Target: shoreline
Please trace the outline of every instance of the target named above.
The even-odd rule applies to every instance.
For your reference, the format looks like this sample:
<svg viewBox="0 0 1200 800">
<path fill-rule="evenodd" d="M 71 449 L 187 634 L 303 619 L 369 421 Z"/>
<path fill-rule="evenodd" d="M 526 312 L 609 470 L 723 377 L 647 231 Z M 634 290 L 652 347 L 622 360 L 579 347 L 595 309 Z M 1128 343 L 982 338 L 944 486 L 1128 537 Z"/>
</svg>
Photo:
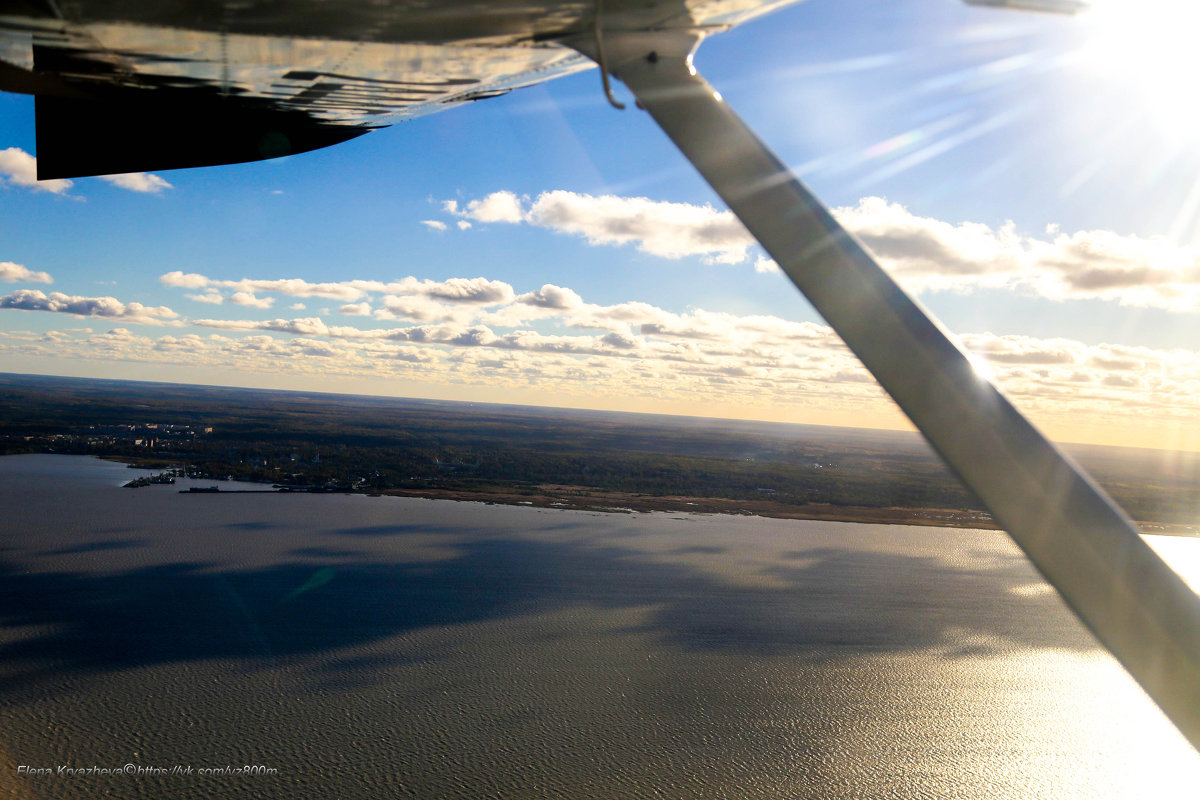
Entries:
<svg viewBox="0 0 1200 800">
<path fill-rule="evenodd" d="M 266 490 L 193 491 L 181 490 L 180 494 L 204 495 L 219 494 L 277 494 L 290 495 L 334 494 L 396 497 L 530 507 L 551 510 L 568 510 L 598 513 L 679 513 L 736 516 L 756 516 L 764 518 L 985 530 L 1004 530 L 985 512 L 958 509 L 840 506 L 829 504 L 796 505 L 764 500 L 743 500 L 682 496 L 659 496 L 611 492 L 589 492 L 525 494 L 513 492 L 476 492 L 465 490 L 437 489 L 337 490 L 303 490 L 272 489 Z M 1147 534 L 1200 538 L 1200 526 L 1134 520 L 1142 534 Z"/>
<path fill-rule="evenodd" d="M 577 487 L 562 487 L 570 490 L 530 495 L 504 492 L 496 493 L 426 489 L 414 490 L 396 489 L 367 493 L 373 496 L 392 496 L 512 505 L 552 509 L 617 513 L 649 513 L 654 512 L 756 516 L 768 518 L 985 530 L 1003 530 L 987 512 L 960 509 L 845 506 L 826 504 L 793 505 L 769 500 L 743 500 L 682 496 L 658 496 L 612 492 L 583 492 Z M 1200 538 L 1200 525 L 1139 521 L 1134 520 L 1141 533 Z"/>
<path fill-rule="evenodd" d="M 654 512 L 758 516 L 768 518 L 967 529 L 1002 530 L 989 513 L 977 510 L 859 506 L 816 503 L 799 505 L 764 499 L 743 500 L 680 495 L 662 496 L 601 490 L 588 487 L 544 484 L 534 494 L 511 491 L 474 491 L 462 489 L 395 489 L 373 490 L 349 489 L 311 491 L 307 489 L 234 490 L 213 492 L 183 490 L 179 494 L 357 494 L 369 496 L 388 496 L 609 513 L 647 513 Z M 1200 538 L 1200 524 L 1133 520 L 1142 533 L 1147 534 Z M 143 469 L 139 464 L 114 456 L 95 456 L 102 460 L 126 464 L 128 468 Z"/>
</svg>

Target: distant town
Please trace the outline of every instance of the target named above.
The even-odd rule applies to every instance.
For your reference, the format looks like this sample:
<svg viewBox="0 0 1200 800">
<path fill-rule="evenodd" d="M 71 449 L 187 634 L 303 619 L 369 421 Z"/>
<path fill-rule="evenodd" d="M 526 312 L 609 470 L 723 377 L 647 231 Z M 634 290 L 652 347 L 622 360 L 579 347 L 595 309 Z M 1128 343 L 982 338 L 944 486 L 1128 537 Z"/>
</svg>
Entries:
<svg viewBox="0 0 1200 800">
<path fill-rule="evenodd" d="M 478 404 L 9 375 L 0 375 L 0 454 L 35 452 L 92 455 L 159 472 L 156 477 L 130 481 L 131 489 L 179 478 L 263 483 L 262 491 L 359 492 L 621 512 L 658 510 L 967 527 L 994 527 L 990 516 L 917 435 L 910 433 Z M 1073 453 L 1146 530 L 1187 534 L 1200 532 L 1200 459 L 1194 454 L 1091 447 Z"/>
</svg>

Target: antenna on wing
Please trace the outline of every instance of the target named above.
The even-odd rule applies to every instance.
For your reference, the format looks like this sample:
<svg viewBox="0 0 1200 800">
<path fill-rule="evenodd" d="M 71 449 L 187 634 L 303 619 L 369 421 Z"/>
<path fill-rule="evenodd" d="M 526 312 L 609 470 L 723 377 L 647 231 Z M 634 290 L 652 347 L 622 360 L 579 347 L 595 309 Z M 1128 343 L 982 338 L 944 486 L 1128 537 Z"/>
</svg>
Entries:
<svg viewBox="0 0 1200 800">
<path fill-rule="evenodd" d="M 595 8 L 593 18 L 593 36 L 595 44 L 595 59 L 600 68 L 603 90 L 608 101 L 615 109 L 622 110 L 626 108 L 625 104 L 617 100 L 612 91 L 602 35 L 602 22 L 603 0 L 595 0 Z"/>
</svg>

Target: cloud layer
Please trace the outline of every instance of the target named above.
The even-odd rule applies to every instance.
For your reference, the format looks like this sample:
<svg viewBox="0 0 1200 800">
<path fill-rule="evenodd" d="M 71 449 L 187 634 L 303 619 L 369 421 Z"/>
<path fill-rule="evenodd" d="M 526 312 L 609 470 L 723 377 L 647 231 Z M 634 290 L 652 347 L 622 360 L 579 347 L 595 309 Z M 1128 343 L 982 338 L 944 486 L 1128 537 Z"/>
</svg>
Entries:
<svg viewBox="0 0 1200 800">
<path fill-rule="evenodd" d="M 261 319 L 200 317 L 186 323 L 200 333 L 155 337 L 131 333 L 127 327 L 103 334 L 79 333 L 11 342 L 5 347 L 19 352 L 216 367 L 255 374 L 321 375 L 517 390 L 562 402 L 597 405 L 682 404 L 695 408 L 752 409 L 760 416 L 817 408 L 845 413 L 893 414 L 882 392 L 828 326 L 765 315 L 742 315 L 697 309 L 677 313 L 639 300 L 606 305 L 590 303 L 572 288 L 549 283 L 523 292 L 506 283 L 481 277 L 426 280 L 311 282 L 296 279 L 219 281 L 197 274 L 167 273 L 163 283 L 189 291 L 217 292 L 250 287 L 298 297 L 359 298 L 317 315 Z M 1195 425 L 1195 398 L 1200 395 L 1200 352 L 979 333 L 962 336 L 965 345 L 990 365 L 1000 385 L 1024 407 L 1046 417 L 1109 420 L 1151 417 Z M 85 298 L 21 289 L 0 299 L 0 308 L 50 311 L 132 322 L 157 323 L 175 319 L 174 311 L 104 298 Z M 239 307 L 263 307 L 270 298 L 253 295 Z"/>
<path fill-rule="evenodd" d="M 1006 288 L 1055 300 L 1100 299 L 1131 306 L 1159 308 L 1172 311 L 1200 311 L 1200 250 L 1174 245 L 1164 240 L 1099 231 L 1061 232 L 1051 225 L 1044 238 L 1019 235 L 1011 223 L 997 228 L 974 222 L 953 223 L 916 215 L 903 206 L 878 197 L 866 197 L 855 206 L 833 209 L 834 216 L 875 254 L 880 263 L 910 291 L 969 291 Z M 504 190 L 464 203 L 449 200 L 442 208 L 454 217 L 479 223 L 527 224 L 582 237 L 592 245 L 614 246 L 631 245 L 642 252 L 669 259 L 699 257 L 710 263 L 751 265 L 761 273 L 778 267 L 759 252 L 750 234 L 730 212 L 703 205 L 661 202 L 642 197 L 596 196 L 565 191 L 544 192 L 531 201 Z"/>
<path fill-rule="evenodd" d="M 442 282 L 408 277 L 395 281 L 353 280 L 337 282 L 312 282 L 302 279 L 260 279 L 218 280 L 199 274 L 174 271 L 160 276 L 160 282 L 167 287 L 204 290 L 202 302 L 219 303 L 215 298 L 224 298 L 220 290 L 232 290 L 231 301 L 243 305 L 256 305 L 263 301 L 251 300 L 258 294 L 273 293 L 292 297 L 321 298 L 351 302 L 358 301 L 371 294 L 385 294 L 471 305 L 505 302 L 513 297 L 513 290 L 509 284 L 484 278 L 451 278 Z M 189 295 L 193 300 L 197 295 Z M 233 299 L 240 296 L 242 300 Z"/>
<path fill-rule="evenodd" d="M 175 320 L 179 315 L 164 306 L 151 307 L 137 302 L 124 303 L 110 296 L 96 297 L 70 296 L 60 292 L 53 292 L 48 295 L 39 290 L 22 290 L 0 297 L 0 309 L 49 312 L 69 314 L 77 316 L 116 319 L 146 324 L 163 324 L 167 320 Z"/>
<path fill-rule="evenodd" d="M 121 327 L 102 333 L 78 330 L 4 337 L 3 351 L 31 356 L 192 365 L 257 375 L 284 374 L 384 380 L 429 385 L 521 390 L 547 402 L 615 407 L 680 405 L 716 414 L 787 415 L 803 408 L 889 414 L 890 402 L 828 327 L 765 315 L 741 315 L 701 309 L 674 311 L 636 300 L 605 305 L 593 303 L 567 285 L 518 286 L 483 276 L 424 279 L 313 281 L 301 278 L 220 278 L 176 270 L 161 275 L 160 284 L 207 308 L 188 321 L 167 307 L 22 288 L 0 298 L 0 308 L 66 314 L 136 324 L 188 326 L 186 335 L 153 336 Z M 1056 299 L 1094 298 L 1179 311 L 1200 310 L 1200 255 L 1161 241 L 1098 231 L 1020 236 L 1013 227 L 924 218 L 880 198 L 865 198 L 855 206 L 834 210 L 839 219 L 876 254 L 880 262 L 912 290 L 965 292 L 988 288 L 1014 289 Z M 1053 417 L 1125 422 L 1150 417 L 1197 426 L 1196 398 L 1200 396 L 1200 353 L 983 333 L 963 336 L 966 345 L 990 364 L 999 382 L 1023 407 Z M 528 198 L 507 191 L 442 205 L 448 221 L 424 220 L 441 237 L 488 225 L 528 225 L 576 236 L 595 246 L 628 246 L 665 259 L 691 257 L 768 272 L 777 269 L 732 216 L 711 207 L 555 191 Z M 0 262 L 0 281 L 49 282 L 50 276 L 12 262 Z M 18 156 L 9 175 L 26 168 Z"/>
</svg>

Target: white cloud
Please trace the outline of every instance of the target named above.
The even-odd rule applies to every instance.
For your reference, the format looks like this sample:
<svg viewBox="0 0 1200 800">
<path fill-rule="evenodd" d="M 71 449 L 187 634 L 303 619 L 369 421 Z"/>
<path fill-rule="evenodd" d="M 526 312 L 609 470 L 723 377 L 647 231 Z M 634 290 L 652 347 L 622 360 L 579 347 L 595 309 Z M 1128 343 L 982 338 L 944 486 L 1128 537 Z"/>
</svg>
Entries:
<svg viewBox="0 0 1200 800">
<path fill-rule="evenodd" d="M 127 343 L 141 338 L 134 334 L 128 328 L 114 328 L 107 332 L 99 334 L 93 337 L 93 340 L 101 340 L 113 343 Z"/>
<path fill-rule="evenodd" d="M 915 215 L 900 205 L 876 197 L 863 198 L 856 207 L 834 209 L 837 218 L 873 252 L 883 266 L 912 291 L 943 290 L 966 292 L 981 288 L 1021 289 L 1053 300 L 1102 299 L 1126 305 L 1181 311 L 1200 311 L 1200 250 L 1173 245 L 1164 240 L 1121 235 L 1110 231 L 1061 232 L 1058 225 L 1047 226 L 1048 239 L 1020 236 L 1011 223 L 995 228 L 973 222 L 952 223 Z"/>
<path fill-rule="evenodd" d="M 421 224 L 433 230 L 440 231 L 445 231 L 447 227 L 446 223 L 438 220 L 421 220 Z"/>
<path fill-rule="evenodd" d="M 179 316 L 168 307 L 153 307 L 134 302 L 126 304 L 112 297 L 93 297 L 71 296 L 56 291 L 48 295 L 38 290 L 19 290 L 0 298 L 0 309 L 7 309 L 64 313 L 86 317 L 115 318 L 150 324 L 163 324 L 163 320 L 173 320 Z"/>
<path fill-rule="evenodd" d="M 328 335 L 330 330 L 320 318 L 310 317 L 289 320 L 279 319 L 263 321 L 203 319 L 192 320 L 192 324 L 216 329 L 240 331 L 265 330 L 302 335 Z"/>
<path fill-rule="evenodd" d="M 160 276 L 160 282 L 167 286 L 190 289 L 199 289 L 206 288 L 209 284 L 209 279 L 202 275 L 191 273 L 186 274 L 181 271 L 173 271 Z"/>
<path fill-rule="evenodd" d="M 991 334 L 975 334 L 964 337 L 964 344 L 991 364 L 1058 365 L 1074 365 L 1083 363 L 1088 359 L 1089 348 L 1076 341 L 1059 338 L 1055 339 L 1039 339 L 1032 337 L 1012 335 L 998 336 Z"/>
<path fill-rule="evenodd" d="M 754 267 L 755 271 L 759 273 L 776 273 L 781 272 L 779 265 L 772 259 L 760 254 L 755 260 Z"/>
<path fill-rule="evenodd" d="M 372 308 L 370 304 L 365 302 L 354 304 L 345 304 L 339 308 L 340 313 L 348 315 L 359 316 L 369 316 L 372 312 Z"/>
<path fill-rule="evenodd" d="M 173 188 L 170 183 L 158 176 L 150 173 L 139 172 L 137 173 L 129 173 L 97 176 L 102 179 L 120 188 L 136 192 L 156 194 L 160 193 L 165 189 Z"/>
<path fill-rule="evenodd" d="M 260 298 L 250 292 L 239 291 L 234 293 L 230 297 L 230 301 L 235 304 L 238 305 L 263 309 L 270 308 L 274 303 L 274 298 Z"/>
<path fill-rule="evenodd" d="M 47 272 L 32 271 L 22 265 L 11 262 L 0 262 L 0 280 L 11 283 L 18 282 L 45 283 L 54 283 L 51 277 Z"/>
<path fill-rule="evenodd" d="M 433 298 L 453 302 L 486 305 L 512 301 L 515 295 L 511 285 L 501 281 L 490 280 L 481 277 L 471 279 L 453 278 L 441 282 L 425 281 L 413 287 L 415 291 Z"/>
<path fill-rule="evenodd" d="M 457 204 L 450 200 L 444 208 L 452 213 L 459 213 L 472 220 L 485 223 L 519 223 L 525 220 L 526 214 L 521 201 L 512 191 L 497 191 L 480 199 L 469 201 L 461 213 L 457 211 Z"/>
<path fill-rule="evenodd" d="M 459 230 L 466 230 L 470 229 L 473 225 L 468 221 L 464 220 L 460 220 L 456 223 Z"/>
<path fill-rule="evenodd" d="M 302 279 L 280 279 L 258 280 L 243 279 L 236 281 L 210 281 L 210 285 L 225 287 L 239 291 L 252 292 L 272 292 L 297 297 L 318 297 L 342 300 L 354 300 L 363 296 L 365 290 L 340 282 L 312 283 Z"/>
<path fill-rule="evenodd" d="M 299 302 L 297 302 L 290 305 L 289 308 L 291 310 L 306 310 L 306 304 Z"/>
<path fill-rule="evenodd" d="M 246 293 L 276 293 L 299 297 L 320 297 L 350 301 L 360 299 L 367 291 L 353 284 L 358 282 L 312 283 L 303 279 L 269 279 L 216 280 L 200 274 L 174 271 L 160 276 L 160 282 L 170 287 L 195 289 L 208 288 L 224 288 Z"/>
<path fill-rule="evenodd" d="M 561 191 L 543 192 L 530 208 L 529 217 L 536 225 L 583 236 L 592 244 L 633 244 L 641 251 L 669 259 L 700 255 L 716 263 L 736 264 L 744 261 L 754 240 L 730 211 L 719 211 L 711 206 L 655 201 L 642 197 L 594 196 Z"/>
<path fill-rule="evenodd" d="M 165 286 L 203 290 L 214 294 L 218 287 L 236 291 L 230 299 L 235 303 L 265 308 L 273 302 L 273 298 L 260 298 L 257 294 L 271 292 L 284 295 L 304 297 L 321 297 L 343 300 L 348 305 L 361 305 L 362 298 L 372 294 L 384 294 L 383 316 L 393 315 L 416 319 L 430 319 L 448 316 L 460 317 L 461 313 L 450 310 L 444 306 L 484 306 L 511 303 L 516 294 L 509 283 L 482 278 L 452 278 L 442 281 L 408 277 L 390 282 L 355 280 L 332 283 L 312 283 L 303 279 L 242 279 L 237 281 L 212 279 L 200 274 L 175 271 L 161 275 L 160 280 Z M 293 310 L 303 309 L 303 304 L 293 304 Z"/>
<path fill-rule="evenodd" d="M 322 358 L 336 358 L 345 353 L 345 349 L 320 340 L 298 338 L 291 342 L 292 348 L 301 355 Z"/>
<path fill-rule="evenodd" d="M 72 181 L 65 179 L 37 180 L 36 158 L 19 148 L 11 147 L 0 151 L 0 174 L 6 177 L 9 183 L 18 186 L 30 188 L 56 194 L 63 194 L 74 185 Z"/>
<path fill-rule="evenodd" d="M 224 300 L 223 296 L 217 291 L 212 289 L 208 289 L 203 294 L 189 294 L 184 296 L 194 301 L 208 304 L 219 305 L 223 304 Z"/>
<path fill-rule="evenodd" d="M 276 319 L 263 324 L 262 328 L 266 330 L 306 335 L 329 335 L 330 330 L 320 318 L 308 317 L 289 320 Z"/>
<path fill-rule="evenodd" d="M 382 299 L 383 307 L 375 312 L 375 316 L 380 319 L 405 319 L 422 322 L 439 321 L 448 321 L 462 317 L 461 310 L 447 304 L 422 295 L 411 296 L 385 295 Z"/>
<path fill-rule="evenodd" d="M 580 296 L 572 290 L 551 284 L 545 284 L 538 291 L 522 294 L 516 298 L 516 302 L 543 308 L 562 310 L 572 309 L 582 307 L 583 302 Z"/>
<path fill-rule="evenodd" d="M 997 231 L 978 223 L 961 223 L 956 225 L 935 219 L 916 216 L 902 206 L 877 197 L 861 199 L 857 207 L 834 208 L 834 214 L 843 225 L 869 247 L 887 268 L 897 275 L 926 277 L 933 276 L 951 279 L 1007 272 L 1019 267 L 1024 254 L 1021 240 L 1010 223 Z"/>
<path fill-rule="evenodd" d="M 710 262 L 732 264 L 744 261 L 755 242 L 738 220 L 729 211 L 719 211 L 711 206 L 656 201 L 641 197 L 597 196 L 557 190 L 542 193 L 526 208 L 522 200 L 510 191 L 499 191 L 469 202 L 460 210 L 455 201 L 448 201 L 445 210 L 478 222 L 527 223 L 557 231 L 582 236 L 593 245 L 622 245 L 631 243 L 641 251 L 669 259 L 700 255 Z"/>
</svg>

